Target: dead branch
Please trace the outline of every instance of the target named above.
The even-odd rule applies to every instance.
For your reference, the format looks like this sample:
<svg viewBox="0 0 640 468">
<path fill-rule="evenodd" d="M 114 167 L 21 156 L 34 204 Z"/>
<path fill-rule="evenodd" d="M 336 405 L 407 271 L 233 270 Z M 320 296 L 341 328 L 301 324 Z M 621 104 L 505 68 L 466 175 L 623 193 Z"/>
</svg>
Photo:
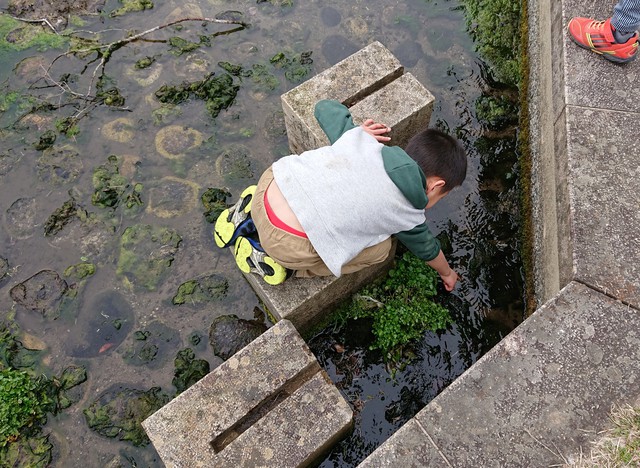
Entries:
<svg viewBox="0 0 640 468">
<path fill-rule="evenodd" d="M 59 35 L 58 31 L 54 28 L 54 26 L 50 23 L 48 19 L 44 18 L 40 19 L 27 19 L 16 17 L 9 15 L 13 20 L 29 23 L 33 23 L 44 24 L 48 26 L 55 34 Z"/>
</svg>

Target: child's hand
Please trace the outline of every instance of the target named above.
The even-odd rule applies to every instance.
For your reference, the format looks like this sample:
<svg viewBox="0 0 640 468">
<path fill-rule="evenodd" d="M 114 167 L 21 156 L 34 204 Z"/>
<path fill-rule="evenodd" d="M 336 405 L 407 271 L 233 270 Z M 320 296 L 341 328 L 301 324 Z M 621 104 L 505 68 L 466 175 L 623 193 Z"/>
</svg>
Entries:
<svg viewBox="0 0 640 468">
<path fill-rule="evenodd" d="M 448 270 L 451 271 L 446 275 L 440 275 L 441 278 L 444 284 L 445 289 L 450 292 L 454 289 L 459 278 L 458 274 L 452 269 Z"/>
<path fill-rule="evenodd" d="M 377 141 L 382 142 L 386 142 L 391 140 L 391 138 L 387 136 L 383 136 L 383 134 L 388 133 L 392 129 L 381 123 L 377 123 L 372 119 L 366 119 L 361 126 L 364 130 L 367 133 L 374 137 Z"/>
</svg>

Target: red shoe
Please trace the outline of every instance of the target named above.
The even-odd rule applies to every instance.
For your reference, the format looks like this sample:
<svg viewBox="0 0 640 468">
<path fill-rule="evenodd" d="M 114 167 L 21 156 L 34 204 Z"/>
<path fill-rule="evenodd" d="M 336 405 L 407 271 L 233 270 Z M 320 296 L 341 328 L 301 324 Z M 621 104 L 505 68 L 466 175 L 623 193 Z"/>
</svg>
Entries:
<svg viewBox="0 0 640 468">
<path fill-rule="evenodd" d="M 636 58 L 638 50 L 638 35 L 637 31 L 627 42 L 621 44 L 617 43 L 613 35 L 613 29 L 610 18 L 605 21 L 596 21 L 590 18 L 573 17 L 567 26 L 572 39 L 579 46 L 601 55 L 606 59 L 618 63 L 626 63 Z"/>
</svg>

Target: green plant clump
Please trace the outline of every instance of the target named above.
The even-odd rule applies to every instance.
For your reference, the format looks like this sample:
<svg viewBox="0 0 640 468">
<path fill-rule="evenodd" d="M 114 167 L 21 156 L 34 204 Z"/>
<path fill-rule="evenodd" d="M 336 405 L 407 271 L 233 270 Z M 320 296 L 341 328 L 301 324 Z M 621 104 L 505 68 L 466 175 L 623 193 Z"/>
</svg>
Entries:
<svg viewBox="0 0 640 468">
<path fill-rule="evenodd" d="M 4 447 L 9 443 L 18 439 L 21 432 L 26 428 L 43 424 L 46 420 L 46 414 L 51 406 L 51 400 L 47 398 L 40 380 L 32 378 L 27 372 L 14 369 L 5 369 L 0 371 L 0 393 L 2 397 L 0 401 L 0 447 Z"/>
<path fill-rule="evenodd" d="M 179 104 L 193 97 L 206 101 L 206 107 L 213 119 L 217 117 L 220 111 L 226 109 L 232 105 L 240 87 L 233 82 L 233 78 L 228 74 L 217 76 L 212 73 L 200 81 L 192 82 L 186 82 L 176 86 L 164 85 L 155 92 L 155 95 L 161 103 Z"/>
<path fill-rule="evenodd" d="M 467 27 L 476 44 L 476 49 L 490 64 L 497 80 L 506 84 L 517 85 L 520 79 L 520 69 L 519 65 L 520 55 L 520 2 L 514 2 L 510 0 L 462 0 L 466 13 Z"/>
<path fill-rule="evenodd" d="M 373 318 L 372 330 L 376 340 L 371 346 L 372 349 L 380 349 L 384 354 L 387 361 L 396 360 L 402 353 L 402 348 L 413 340 L 421 338 L 425 332 L 445 329 L 452 321 L 449 311 L 431 299 L 436 295 L 437 273 L 424 262 L 407 251 L 398 261 L 396 266 L 383 281 L 361 291 L 343 310 L 348 318 Z"/>
</svg>

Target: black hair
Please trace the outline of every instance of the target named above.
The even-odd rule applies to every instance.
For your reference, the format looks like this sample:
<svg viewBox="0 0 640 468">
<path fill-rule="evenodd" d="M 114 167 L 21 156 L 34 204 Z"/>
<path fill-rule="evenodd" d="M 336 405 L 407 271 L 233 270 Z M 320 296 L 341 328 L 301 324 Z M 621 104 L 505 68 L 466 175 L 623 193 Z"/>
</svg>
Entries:
<svg viewBox="0 0 640 468">
<path fill-rule="evenodd" d="M 443 188 L 445 193 L 462 184 L 466 176 L 467 166 L 467 157 L 464 149 L 458 140 L 443 132 L 435 129 L 426 129 L 415 135 L 409 141 L 405 150 L 417 163 L 427 177 L 434 176 L 441 178 L 446 182 Z"/>
</svg>

